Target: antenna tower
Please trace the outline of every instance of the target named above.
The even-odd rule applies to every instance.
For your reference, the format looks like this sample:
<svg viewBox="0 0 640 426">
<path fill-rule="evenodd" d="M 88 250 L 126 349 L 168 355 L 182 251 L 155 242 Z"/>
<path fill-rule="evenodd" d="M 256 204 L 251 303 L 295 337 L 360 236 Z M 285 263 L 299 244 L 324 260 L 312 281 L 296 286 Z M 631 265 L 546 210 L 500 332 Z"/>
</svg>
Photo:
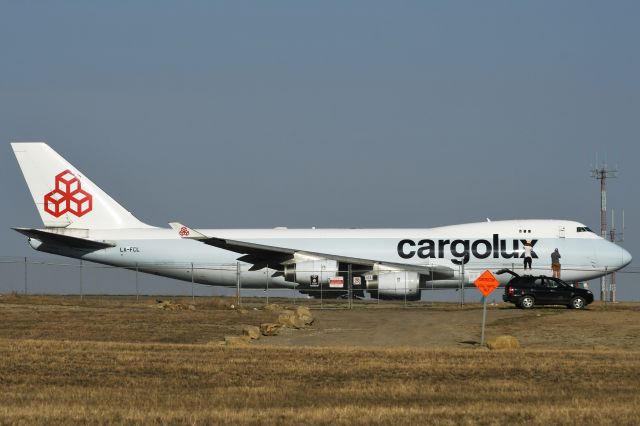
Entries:
<svg viewBox="0 0 640 426">
<path fill-rule="evenodd" d="M 606 239 L 609 237 L 615 238 L 615 230 L 611 236 L 607 234 L 607 207 L 606 184 L 607 179 L 617 177 L 618 169 L 609 169 L 605 161 L 601 167 L 596 164 L 595 168 L 591 170 L 591 177 L 600 181 L 600 233 L 601 237 Z M 606 301 L 606 280 L 604 275 L 601 279 L 600 292 L 600 301 Z M 614 279 L 614 297 L 615 299 L 615 277 Z"/>
<path fill-rule="evenodd" d="M 624 241 L 624 232 L 625 228 L 624 213 L 624 208 L 622 211 L 622 232 L 617 232 L 615 224 L 615 214 L 614 209 L 610 209 L 612 210 L 611 219 L 611 227 L 609 233 L 610 241 L 615 243 Z M 609 299 L 609 301 L 615 303 L 616 301 L 616 273 L 614 272 L 610 274 Z"/>
</svg>

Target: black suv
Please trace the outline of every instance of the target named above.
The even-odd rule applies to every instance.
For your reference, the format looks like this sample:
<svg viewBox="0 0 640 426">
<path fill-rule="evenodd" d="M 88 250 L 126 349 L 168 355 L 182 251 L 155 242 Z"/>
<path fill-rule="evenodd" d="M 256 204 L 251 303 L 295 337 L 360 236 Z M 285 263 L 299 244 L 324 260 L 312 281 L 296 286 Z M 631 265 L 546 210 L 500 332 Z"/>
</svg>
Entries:
<svg viewBox="0 0 640 426">
<path fill-rule="evenodd" d="M 513 303 L 518 307 L 524 309 L 530 309 L 537 305 L 564 305 L 569 308 L 578 309 L 582 309 L 587 305 L 593 302 L 594 298 L 592 292 L 588 290 L 572 286 L 557 278 L 542 276 L 521 276 L 508 269 L 504 269 L 497 272 L 498 274 L 509 273 L 514 276 L 505 287 L 505 291 L 503 295 L 503 301 Z"/>
</svg>

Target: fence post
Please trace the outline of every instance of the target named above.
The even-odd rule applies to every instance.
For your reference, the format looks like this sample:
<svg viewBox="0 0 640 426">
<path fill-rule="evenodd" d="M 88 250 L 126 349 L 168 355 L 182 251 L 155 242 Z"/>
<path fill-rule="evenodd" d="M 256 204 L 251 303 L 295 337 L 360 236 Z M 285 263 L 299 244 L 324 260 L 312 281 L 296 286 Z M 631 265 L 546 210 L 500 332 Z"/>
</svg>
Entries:
<svg viewBox="0 0 640 426">
<path fill-rule="evenodd" d="M 80 294 L 81 302 L 83 299 L 83 262 L 81 258 L 80 260 L 79 270 L 80 288 Z"/>
<path fill-rule="evenodd" d="M 404 307 L 407 308 L 407 287 L 408 273 L 405 269 L 405 277 L 404 284 L 405 282 L 404 288 L 405 286 L 404 293 Z"/>
<path fill-rule="evenodd" d="M 28 267 L 27 258 L 25 255 L 24 260 L 24 291 L 25 295 L 28 294 Z"/>
<path fill-rule="evenodd" d="M 601 279 L 600 296 L 600 300 L 604 302 L 605 304 L 607 303 L 606 292 L 606 279 L 608 272 L 608 266 L 605 266 L 605 274 Z"/>
<path fill-rule="evenodd" d="M 459 292 L 458 299 L 459 307 L 462 307 L 462 298 L 460 284 L 457 290 Z M 459 278 L 460 280 L 461 270 L 461 265 L 458 265 Z"/>
<path fill-rule="evenodd" d="M 237 288 L 236 287 L 237 292 L 236 296 L 237 300 L 237 304 L 239 308 L 241 304 L 240 290 L 241 286 L 241 275 L 240 277 L 241 272 L 240 267 L 240 263 L 236 261 L 236 266 L 237 284 L 236 282 Z"/>
<path fill-rule="evenodd" d="M 461 282 L 460 280 L 461 286 L 461 296 L 462 306 L 464 306 L 465 302 L 465 275 L 464 258 L 461 264 Z"/>
<path fill-rule="evenodd" d="M 192 299 L 192 304 L 195 304 L 194 285 L 194 265 L 192 261 L 191 263 L 191 281 Z"/>
<path fill-rule="evenodd" d="M 266 280 L 266 303 L 269 304 L 269 284 L 270 278 L 269 267 L 267 264 L 266 271 L 266 275 L 267 273 Z"/>
<path fill-rule="evenodd" d="M 434 286 L 434 272 L 432 268 L 431 273 L 431 281 L 432 299 L 432 304 L 431 302 L 432 307 L 435 306 L 435 297 L 433 296 Z"/>
<path fill-rule="evenodd" d="M 320 308 L 323 309 L 323 278 L 321 273 L 319 277 L 320 295 L 320 304 L 321 304 Z"/>
<path fill-rule="evenodd" d="M 138 283 L 139 276 L 138 278 L 139 268 L 138 264 L 136 261 L 135 277 L 136 295 L 136 301 L 139 301 L 139 281 Z"/>
<path fill-rule="evenodd" d="M 348 267 L 348 272 L 347 276 L 348 282 L 348 293 L 349 309 L 352 309 L 353 300 L 352 273 L 352 266 L 349 262 Z"/>
</svg>

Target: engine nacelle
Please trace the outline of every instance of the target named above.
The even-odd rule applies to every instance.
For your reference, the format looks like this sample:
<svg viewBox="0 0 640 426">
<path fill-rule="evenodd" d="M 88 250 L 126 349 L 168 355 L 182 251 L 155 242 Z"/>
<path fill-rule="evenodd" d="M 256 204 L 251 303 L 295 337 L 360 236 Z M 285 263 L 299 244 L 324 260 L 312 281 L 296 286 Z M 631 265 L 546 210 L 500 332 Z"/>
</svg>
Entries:
<svg viewBox="0 0 640 426">
<path fill-rule="evenodd" d="M 330 278 L 338 277 L 339 265 L 337 261 L 329 260 L 310 260 L 287 265 L 284 265 L 284 277 L 286 281 L 295 282 L 304 287 L 310 287 L 312 288 L 321 286 L 326 287 Z"/>
<path fill-rule="evenodd" d="M 376 295 L 381 298 L 396 299 L 407 299 L 416 300 L 420 298 L 420 275 L 416 272 L 386 272 L 381 274 L 366 277 L 366 286 L 368 291 L 375 297 Z"/>
</svg>

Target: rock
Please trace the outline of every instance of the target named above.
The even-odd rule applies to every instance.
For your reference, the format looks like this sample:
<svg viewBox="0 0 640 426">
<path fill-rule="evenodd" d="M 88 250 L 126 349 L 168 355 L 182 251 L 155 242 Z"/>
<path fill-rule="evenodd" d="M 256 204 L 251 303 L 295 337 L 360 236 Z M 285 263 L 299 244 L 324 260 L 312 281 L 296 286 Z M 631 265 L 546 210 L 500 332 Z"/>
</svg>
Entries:
<svg viewBox="0 0 640 426">
<path fill-rule="evenodd" d="M 307 324 L 306 324 L 305 320 L 297 316 L 294 316 L 291 325 L 293 328 L 300 329 L 306 327 Z"/>
<path fill-rule="evenodd" d="M 486 342 L 486 346 L 491 350 L 499 350 L 520 349 L 521 347 L 518 340 L 512 336 L 505 335 L 490 339 Z"/>
<path fill-rule="evenodd" d="M 262 323 L 260 326 L 260 330 L 262 335 L 265 336 L 274 336 L 278 334 L 278 331 L 281 326 L 280 324 L 272 323 Z"/>
<path fill-rule="evenodd" d="M 278 316 L 283 316 L 294 315 L 296 314 L 292 311 L 287 309 L 284 309 L 284 310 L 277 312 Z"/>
<path fill-rule="evenodd" d="M 170 301 L 166 301 L 158 300 L 156 301 L 156 305 L 152 305 L 155 307 L 159 309 L 169 309 L 172 304 Z"/>
<path fill-rule="evenodd" d="M 281 326 L 286 326 L 290 322 L 290 318 L 293 318 L 296 314 L 292 311 L 288 310 L 284 310 L 279 313 L 277 321 Z"/>
<path fill-rule="evenodd" d="M 246 336 L 225 336 L 224 341 L 226 346 L 247 346 L 249 343 L 250 338 L 249 340 Z"/>
<path fill-rule="evenodd" d="M 191 309 L 184 305 L 179 303 L 174 303 L 171 301 L 166 301 L 158 300 L 156 301 L 156 305 L 151 305 L 159 309 L 170 310 L 174 311 L 176 310 L 180 310 Z M 192 309 L 195 309 L 195 305 L 194 308 Z"/>
<path fill-rule="evenodd" d="M 196 309 L 195 305 L 191 304 L 189 305 L 188 306 L 188 310 L 196 310 Z"/>
<path fill-rule="evenodd" d="M 277 312 L 283 309 L 278 305 L 276 304 L 266 304 L 263 309 L 264 311 L 271 312 Z"/>
<path fill-rule="evenodd" d="M 294 311 L 284 310 L 278 317 L 278 323 L 286 327 L 299 329 L 304 328 L 306 324 L 304 320 L 297 315 Z"/>
<path fill-rule="evenodd" d="M 249 337 L 250 340 L 255 340 L 259 339 L 261 335 L 261 331 L 259 327 L 253 326 L 245 326 L 243 329 L 243 336 Z"/>
<path fill-rule="evenodd" d="M 295 312 L 298 317 L 299 318 L 303 321 L 305 325 L 310 325 L 314 322 L 314 318 L 309 308 L 304 306 L 298 306 Z"/>
<path fill-rule="evenodd" d="M 301 306 L 294 311 L 290 310 L 285 310 L 281 311 L 278 317 L 278 323 L 281 325 L 286 327 L 299 329 L 304 327 L 313 323 L 314 318 L 310 311 L 307 307 Z"/>
</svg>

